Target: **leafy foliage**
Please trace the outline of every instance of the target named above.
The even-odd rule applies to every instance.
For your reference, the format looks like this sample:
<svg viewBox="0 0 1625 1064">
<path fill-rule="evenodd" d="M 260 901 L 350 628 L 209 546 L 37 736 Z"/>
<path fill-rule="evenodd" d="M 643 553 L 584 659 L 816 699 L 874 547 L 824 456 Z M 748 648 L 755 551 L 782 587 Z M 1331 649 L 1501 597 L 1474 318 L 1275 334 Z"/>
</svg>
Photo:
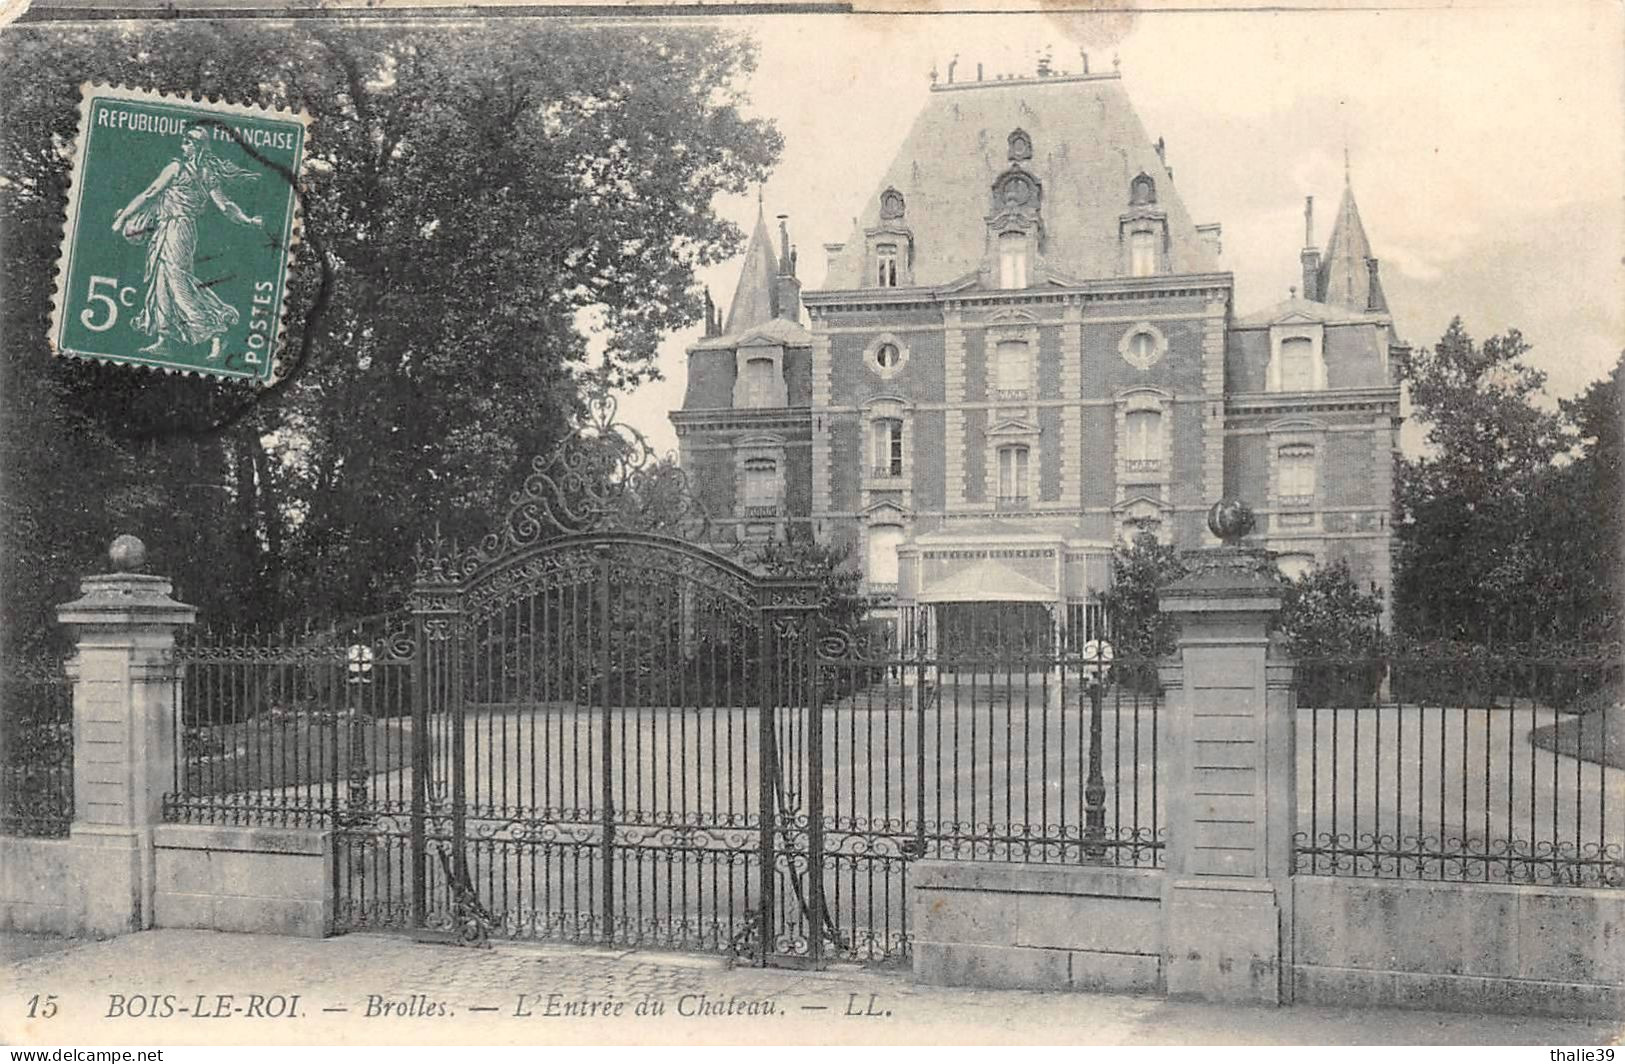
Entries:
<svg viewBox="0 0 1625 1064">
<path fill-rule="evenodd" d="M 837 630 L 854 633 L 861 625 L 869 604 L 860 593 L 861 573 L 852 565 L 845 545 L 817 541 L 805 525 L 792 524 L 785 539 L 765 542 L 749 560 L 752 567 L 769 576 L 815 580 L 819 583 L 820 625 L 824 631 Z"/>
<path fill-rule="evenodd" d="M 736 254 L 744 235 L 709 209 L 717 194 L 745 192 L 777 160 L 782 141 L 769 123 L 744 117 L 742 85 L 755 60 L 749 43 L 725 34 L 665 24 L 575 27 L 548 20 L 460 25 L 456 34 L 401 24 L 184 20 L 171 23 L 44 24 L 11 28 L 0 43 L 0 227 L 6 238 L 0 393 L 1 590 L 8 644 L 48 639 L 51 606 L 72 596 L 77 576 L 95 568 L 113 532 L 134 531 L 149 542 L 152 570 L 177 576 L 177 593 L 215 620 L 268 622 L 283 616 L 364 614 L 398 601 L 411 577 L 412 546 L 432 518 L 464 543 L 478 539 L 497 518 L 525 459 L 551 448 L 578 409 L 579 381 L 589 376 L 616 387 L 654 376 L 657 341 L 700 316 L 696 269 Z M 93 80 L 307 109 L 314 119 L 308 170 L 300 195 L 305 231 L 288 299 L 289 380 L 261 394 L 213 383 L 52 359 L 44 344 L 81 82 Z"/>
<path fill-rule="evenodd" d="M 1174 547 L 1160 543 L 1151 533 L 1141 532 L 1126 546 L 1119 546 L 1113 556 L 1113 583 L 1102 597 L 1107 613 L 1114 647 L 1119 654 L 1140 658 L 1159 658 L 1174 652 L 1178 635 L 1177 621 L 1159 610 L 1159 590 L 1188 572 Z"/>
<path fill-rule="evenodd" d="M 1288 654 L 1300 664 L 1297 680 L 1298 703 L 1304 706 L 1367 705 L 1376 693 L 1382 677 L 1385 641 L 1378 625 L 1383 606 L 1379 594 L 1360 590 L 1346 563 L 1341 561 L 1314 569 L 1285 583 L 1282 608 L 1277 620 Z"/>
<path fill-rule="evenodd" d="M 1412 396 L 1415 417 L 1427 424 L 1428 456 L 1397 463 L 1395 624 L 1410 639 L 1469 643 L 1594 640 L 1617 635 L 1619 479 L 1619 369 L 1580 398 L 1553 409 L 1543 401 L 1544 374 L 1523 364 L 1531 347 L 1516 329 L 1476 344 L 1457 318 L 1431 351 L 1416 351 L 1399 368 Z"/>
</svg>

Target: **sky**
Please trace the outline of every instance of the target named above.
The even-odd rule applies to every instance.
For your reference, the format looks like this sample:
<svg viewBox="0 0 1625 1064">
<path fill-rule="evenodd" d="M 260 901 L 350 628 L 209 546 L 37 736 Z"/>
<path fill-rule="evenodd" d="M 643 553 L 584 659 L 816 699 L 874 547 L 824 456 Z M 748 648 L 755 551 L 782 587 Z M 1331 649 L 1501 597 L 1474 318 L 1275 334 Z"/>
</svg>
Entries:
<svg viewBox="0 0 1625 1064">
<path fill-rule="evenodd" d="M 1432 345 L 1457 313 L 1479 339 L 1515 326 L 1535 345 L 1530 362 L 1548 372 L 1551 396 L 1570 397 L 1606 373 L 1625 346 L 1625 21 L 1618 4 L 1571 0 L 1540 5 L 1469 3 L 1412 10 L 914 15 L 734 16 L 714 23 L 757 40 L 760 64 L 747 87 L 753 114 L 773 119 L 786 140 L 782 160 L 763 190 L 769 220 L 787 213 L 804 288 L 822 285 L 825 243 L 844 241 L 929 93 L 930 75 L 958 55 L 956 78 L 1031 73 L 1047 49 L 1056 68 L 1077 72 L 1083 48 L 1095 73 L 1117 61 L 1125 86 L 1151 138 L 1164 137 L 1178 188 L 1195 222 L 1223 224 L 1223 266 L 1235 274 L 1235 311 L 1239 316 L 1280 301 L 1298 281 L 1305 195 L 1316 197 L 1317 242 L 1324 247 L 1344 181 L 1344 156 L 1401 337 Z M 682 404 L 687 348 L 701 333 L 698 326 L 667 338 L 659 360 L 665 378 L 621 399 L 620 413 L 663 453 L 677 444 L 666 413 Z M 700 274 L 719 303 L 730 301 L 741 261 L 737 258 Z M 754 195 L 720 199 L 715 209 L 749 231 L 758 207 Z M 1413 452 L 1422 436 L 1412 424 L 1401 437 Z"/>
</svg>

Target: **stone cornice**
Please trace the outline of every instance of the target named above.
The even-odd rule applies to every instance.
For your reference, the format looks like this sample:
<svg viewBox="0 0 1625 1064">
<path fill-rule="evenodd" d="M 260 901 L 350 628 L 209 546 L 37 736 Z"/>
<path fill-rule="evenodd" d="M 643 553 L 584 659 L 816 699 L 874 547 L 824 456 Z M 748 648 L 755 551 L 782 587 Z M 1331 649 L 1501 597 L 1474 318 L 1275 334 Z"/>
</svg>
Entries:
<svg viewBox="0 0 1625 1064">
<path fill-rule="evenodd" d="M 1280 415 L 1310 411 L 1328 412 L 1345 411 L 1388 411 L 1398 416 L 1401 390 L 1397 387 L 1335 389 L 1314 392 L 1274 393 L 1230 393 L 1225 398 L 1225 412 L 1228 417 L 1260 415 Z"/>
<path fill-rule="evenodd" d="M 1233 275 L 1229 271 L 1128 278 L 1112 278 L 1067 285 L 1054 284 L 1021 289 L 964 289 L 959 282 L 929 287 L 810 290 L 802 294 L 803 304 L 809 308 L 845 310 L 876 309 L 910 306 L 929 307 L 942 304 L 959 305 L 1087 302 L 1198 296 L 1207 299 L 1217 293 L 1227 297 L 1233 289 Z"/>
<path fill-rule="evenodd" d="M 672 411 L 668 414 L 678 436 L 697 431 L 738 430 L 762 430 L 777 429 L 811 433 L 811 407 L 788 407 L 764 409 L 717 408 Z"/>
</svg>

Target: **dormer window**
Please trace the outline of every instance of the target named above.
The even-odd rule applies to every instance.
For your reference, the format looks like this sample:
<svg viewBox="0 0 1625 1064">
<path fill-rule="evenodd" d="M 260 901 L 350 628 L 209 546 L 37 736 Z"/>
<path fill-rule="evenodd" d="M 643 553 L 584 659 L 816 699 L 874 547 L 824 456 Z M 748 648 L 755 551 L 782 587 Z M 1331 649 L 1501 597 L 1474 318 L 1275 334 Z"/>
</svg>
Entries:
<svg viewBox="0 0 1625 1064">
<path fill-rule="evenodd" d="M 1130 205 L 1135 206 L 1144 206 L 1156 204 L 1156 194 L 1154 180 L 1147 174 L 1141 173 L 1131 182 L 1130 197 Z"/>
<path fill-rule="evenodd" d="M 896 244 L 881 244 L 876 247 L 876 266 L 877 276 L 876 283 L 877 287 L 896 287 L 898 283 L 898 250 Z"/>
<path fill-rule="evenodd" d="M 746 390 L 747 405 L 754 408 L 772 407 L 778 405 L 776 401 L 775 361 L 771 358 L 753 357 L 746 362 Z"/>
<path fill-rule="evenodd" d="M 1280 353 L 1280 387 L 1282 391 L 1308 391 L 1314 389 L 1315 372 L 1313 343 L 1312 339 L 1305 337 L 1292 337 L 1282 339 Z"/>
<path fill-rule="evenodd" d="M 1136 277 L 1146 277 L 1156 274 L 1156 258 L 1155 233 L 1144 230 L 1132 232 L 1130 239 L 1130 275 Z"/>
<path fill-rule="evenodd" d="M 1028 239 L 1025 233 L 1005 233 L 1000 235 L 998 243 L 999 253 L 999 286 L 1004 289 L 1021 289 L 1028 287 Z"/>
<path fill-rule="evenodd" d="M 1324 390 L 1327 386 L 1324 359 L 1324 327 L 1318 322 L 1287 321 L 1270 327 L 1270 361 L 1267 371 L 1267 390 L 1274 392 L 1306 392 Z"/>
</svg>

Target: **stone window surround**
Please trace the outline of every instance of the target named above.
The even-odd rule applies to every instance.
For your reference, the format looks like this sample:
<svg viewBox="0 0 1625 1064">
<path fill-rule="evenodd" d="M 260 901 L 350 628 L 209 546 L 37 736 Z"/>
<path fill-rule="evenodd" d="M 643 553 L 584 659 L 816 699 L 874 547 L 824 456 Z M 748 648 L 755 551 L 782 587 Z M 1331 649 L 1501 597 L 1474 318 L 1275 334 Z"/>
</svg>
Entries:
<svg viewBox="0 0 1625 1064">
<path fill-rule="evenodd" d="M 1030 315 L 1018 312 L 1004 314 L 986 324 L 984 330 L 985 391 L 988 401 L 999 407 L 1019 407 L 1030 413 L 1032 401 L 1037 398 L 1037 371 L 1040 329 L 1037 320 Z M 998 348 L 1001 342 L 1020 341 L 1027 345 L 1027 399 L 1004 401 L 998 399 L 999 387 Z"/>
<path fill-rule="evenodd" d="M 1169 542 L 1168 523 L 1175 510 L 1165 499 L 1159 501 L 1143 490 L 1123 498 L 1112 508 L 1117 538 L 1124 542 L 1130 542 L 1135 535 L 1146 530 L 1137 523 L 1148 518 L 1156 522 L 1156 527 L 1148 530 L 1162 543 Z"/>
<path fill-rule="evenodd" d="M 896 583 L 886 584 L 875 584 L 870 581 L 868 572 L 869 550 L 869 531 L 871 527 L 899 527 L 902 531 L 902 540 L 905 544 L 912 536 L 912 515 L 909 509 L 889 502 L 868 504 L 859 515 L 859 547 L 863 575 L 861 591 L 866 594 L 895 591 L 897 587 Z"/>
<path fill-rule="evenodd" d="M 1040 472 L 1042 464 L 1041 430 L 1036 424 L 1022 419 L 1004 419 L 989 427 L 985 432 L 984 461 L 984 490 L 986 501 L 982 508 L 997 510 L 999 496 L 999 452 L 1006 447 L 1017 446 L 1026 447 L 1028 456 L 1026 489 L 1029 509 L 1040 502 Z"/>
<path fill-rule="evenodd" d="M 1281 353 L 1283 341 L 1290 339 L 1308 339 L 1311 344 L 1313 375 L 1313 391 L 1324 391 L 1327 387 L 1327 377 L 1324 356 L 1324 324 L 1317 322 L 1290 322 L 1271 325 L 1270 330 L 1270 351 L 1266 379 L 1266 391 L 1271 392 L 1281 392 Z"/>
<path fill-rule="evenodd" d="M 898 220 L 883 220 L 876 226 L 865 231 L 866 244 L 865 255 L 865 278 L 862 288 L 883 288 L 878 282 L 878 250 L 883 245 L 892 245 L 896 247 L 897 285 L 888 287 L 905 288 L 913 286 L 914 239 L 912 229 Z"/>
<path fill-rule="evenodd" d="M 1319 533 L 1322 529 L 1324 494 L 1324 474 L 1327 428 L 1323 423 L 1308 418 L 1293 418 L 1271 424 L 1267 429 L 1268 452 L 1267 507 L 1271 516 L 1270 529 L 1277 534 L 1294 536 Z M 1280 452 L 1284 447 L 1295 446 L 1308 446 L 1313 452 L 1315 492 L 1313 502 L 1308 507 L 1282 507 L 1280 489 Z M 1302 524 L 1285 524 L 1282 519 L 1289 514 L 1296 518 L 1306 518 Z"/>
<path fill-rule="evenodd" d="M 1152 276 L 1171 273 L 1169 238 L 1166 212 L 1153 203 L 1131 207 L 1120 215 L 1118 239 L 1119 248 L 1118 274 L 1122 277 L 1133 277 L 1131 251 L 1131 238 L 1133 233 L 1148 232 L 1153 235 L 1154 259 Z"/>
<path fill-rule="evenodd" d="M 733 394 L 733 407 L 737 409 L 775 409 L 788 407 L 787 383 L 784 376 L 784 346 L 775 344 L 765 345 L 742 345 L 736 349 L 736 376 Z M 748 368 L 750 362 L 756 359 L 767 359 L 773 363 L 773 401 L 765 405 L 752 403 L 749 387 Z"/>
<path fill-rule="evenodd" d="M 878 491 L 902 492 L 905 506 L 912 506 L 914 430 L 914 406 L 908 399 L 894 395 L 878 395 L 865 401 L 861 408 L 862 443 L 860 461 L 860 482 L 863 490 L 862 507 L 871 504 L 870 492 Z M 876 423 L 885 420 L 901 421 L 903 437 L 902 473 L 900 477 L 878 477 L 874 475 L 874 444 Z"/>
<path fill-rule="evenodd" d="M 1023 225 L 1013 221 L 989 229 L 989 250 L 985 269 L 986 287 L 998 291 L 1025 291 L 1034 287 L 1039 275 L 1039 256 L 1040 236 L 1038 224 Z M 1004 238 L 1009 236 L 1020 236 L 1024 238 L 1025 266 L 1024 284 L 1018 287 L 1006 287 L 1003 282 L 1002 249 Z"/>
<path fill-rule="evenodd" d="M 1114 398 L 1115 441 L 1114 456 L 1115 476 L 1119 501 L 1129 496 L 1130 485 L 1139 493 L 1158 495 L 1166 500 L 1172 465 L 1172 435 L 1171 414 L 1174 407 L 1173 396 L 1163 389 L 1146 386 L 1119 391 Z M 1127 454 L 1128 414 L 1142 411 L 1154 412 L 1159 416 L 1160 453 L 1157 457 L 1157 468 L 1153 470 L 1130 469 Z"/>
<path fill-rule="evenodd" d="M 889 380 L 899 375 L 909 362 L 910 350 L 904 341 L 891 332 L 882 332 L 874 337 L 863 351 L 862 359 L 868 370 L 883 379 Z M 898 351 L 897 361 L 892 367 L 886 368 L 878 364 L 877 355 L 881 346 L 888 343 L 894 345 Z"/>
<path fill-rule="evenodd" d="M 741 522 L 742 536 L 746 522 L 773 523 L 775 538 L 782 535 L 785 516 L 785 458 L 786 442 L 783 437 L 775 434 L 755 434 L 738 438 L 734 447 L 735 481 L 735 498 L 734 517 Z M 746 463 L 753 459 L 769 459 L 774 461 L 777 483 L 776 514 L 767 518 L 749 518 L 746 513 Z"/>
<path fill-rule="evenodd" d="M 1128 328 L 1121 337 L 1118 346 L 1118 352 L 1124 361 L 1143 371 L 1147 370 L 1162 360 L 1167 354 L 1170 346 L 1166 335 L 1150 321 L 1139 321 Z M 1153 340 L 1153 349 L 1151 359 L 1142 366 L 1132 355 L 1134 337 L 1142 334 L 1150 335 Z"/>
</svg>

